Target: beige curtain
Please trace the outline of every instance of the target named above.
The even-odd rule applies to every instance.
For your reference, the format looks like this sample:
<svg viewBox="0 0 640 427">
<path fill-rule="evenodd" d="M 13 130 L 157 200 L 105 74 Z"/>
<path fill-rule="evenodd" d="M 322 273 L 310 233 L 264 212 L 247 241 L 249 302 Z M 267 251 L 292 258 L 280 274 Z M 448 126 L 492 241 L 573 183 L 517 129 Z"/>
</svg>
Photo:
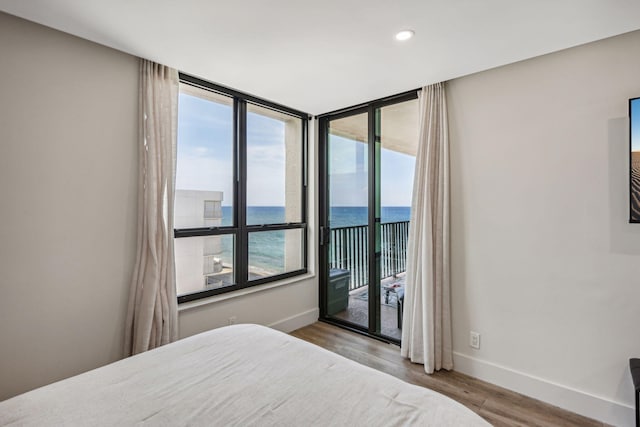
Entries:
<svg viewBox="0 0 640 427">
<path fill-rule="evenodd" d="M 178 71 L 146 60 L 141 60 L 139 100 L 140 105 L 138 154 L 139 152 L 137 249 L 137 256 L 130 291 L 125 337 L 125 355 L 136 354 L 177 340 L 177 299 L 176 294 L 173 237 L 173 213 L 175 178 L 177 126 L 178 85 Z"/>
<path fill-rule="evenodd" d="M 425 372 L 430 373 L 443 368 L 448 370 L 453 368 L 450 303 L 450 266 L 449 223 L 449 160 L 447 111 L 444 83 L 438 83 L 423 88 L 419 95 L 420 112 L 418 150 L 416 160 L 407 255 L 407 266 L 403 322 L 401 354 L 413 362 L 424 364 Z"/>
</svg>

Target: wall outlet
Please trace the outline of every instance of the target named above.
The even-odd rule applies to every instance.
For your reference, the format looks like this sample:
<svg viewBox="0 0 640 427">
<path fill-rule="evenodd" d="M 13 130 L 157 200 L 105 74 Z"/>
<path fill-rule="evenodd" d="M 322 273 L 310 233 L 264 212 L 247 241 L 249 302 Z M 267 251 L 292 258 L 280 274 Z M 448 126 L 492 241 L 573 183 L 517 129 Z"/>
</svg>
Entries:
<svg viewBox="0 0 640 427">
<path fill-rule="evenodd" d="M 237 317 L 236 316 L 232 316 L 228 318 L 228 324 L 231 325 L 236 324 L 237 320 Z"/>
<path fill-rule="evenodd" d="M 479 349 L 480 347 L 480 334 L 476 332 L 472 331 L 470 331 L 470 339 L 469 343 L 470 347 L 474 348 L 475 349 Z"/>
</svg>

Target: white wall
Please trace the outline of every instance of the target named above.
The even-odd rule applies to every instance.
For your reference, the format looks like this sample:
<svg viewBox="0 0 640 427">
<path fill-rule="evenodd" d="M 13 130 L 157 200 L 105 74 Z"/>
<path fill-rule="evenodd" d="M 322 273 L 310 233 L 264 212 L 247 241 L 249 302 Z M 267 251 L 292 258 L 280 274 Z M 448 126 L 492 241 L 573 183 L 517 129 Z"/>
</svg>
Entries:
<svg viewBox="0 0 640 427">
<path fill-rule="evenodd" d="M 231 299 L 226 299 L 226 294 L 214 304 L 201 305 L 185 303 L 180 307 L 179 330 L 179 337 L 184 338 L 211 329 L 228 325 L 230 318 L 234 318 L 234 323 L 253 323 L 266 325 L 285 332 L 289 332 L 317 321 L 318 317 L 318 284 L 313 276 L 287 285 L 282 285 Z"/>
<path fill-rule="evenodd" d="M 137 156 L 136 152 L 137 118 L 138 62 L 136 58 L 96 44 L 0 13 L 0 247 L 0 400 L 31 389 L 108 363 L 121 357 L 128 290 L 135 254 Z M 236 316 L 238 322 L 254 321 L 288 331 L 317 319 L 317 282 L 314 276 L 302 281 L 186 310 L 180 313 L 180 335 L 184 336 L 226 324 L 230 315 Z"/>
<path fill-rule="evenodd" d="M 451 81 L 447 87 L 451 125 L 452 235 L 454 344 L 456 369 L 610 423 L 633 425 L 633 394 L 628 368 L 628 358 L 640 356 L 640 226 L 628 224 L 628 140 L 627 99 L 640 96 L 640 31 Z M 481 350 L 473 350 L 468 346 L 470 329 L 482 333 Z"/>
<path fill-rule="evenodd" d="M 0 215 L 0 399 L 111 362 L 121 356 L 128 283 L 135 254 L 137 98 L 137 63 L 136 58 L 0 13 Z"/>
</svg>

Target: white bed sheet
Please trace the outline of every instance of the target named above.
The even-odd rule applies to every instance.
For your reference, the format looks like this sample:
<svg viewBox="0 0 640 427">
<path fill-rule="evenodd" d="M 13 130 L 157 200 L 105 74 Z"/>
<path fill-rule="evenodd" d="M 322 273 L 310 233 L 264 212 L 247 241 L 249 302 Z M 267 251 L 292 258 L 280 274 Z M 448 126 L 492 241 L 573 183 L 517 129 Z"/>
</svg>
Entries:
<svg viewBox="0 0 640 427">
<path fill-rule="evenodd" d="M 0 402 L 0 425 L 39 426 L 113 426 L 145 425 L 164 426 L 482 426 L 490 425 L 464 406 L 436 392 L 406 383 L 396 378 L 364 366 L 291 336 L 258 325 L 236 325 L 206 332 Z"/>
</svg>

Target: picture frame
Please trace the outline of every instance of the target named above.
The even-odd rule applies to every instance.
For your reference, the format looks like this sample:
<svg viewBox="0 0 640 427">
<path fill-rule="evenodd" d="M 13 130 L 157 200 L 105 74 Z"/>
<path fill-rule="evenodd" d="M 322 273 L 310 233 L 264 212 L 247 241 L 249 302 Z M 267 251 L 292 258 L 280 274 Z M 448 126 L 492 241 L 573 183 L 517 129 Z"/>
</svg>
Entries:
<svg viewBox="0 0 640 427">
<path fill-rule="evenodd" d="M 629 206 L 630 210 L 630 223 L 640 223 L 640 97 L 629 99 L 629 180 L 630 202 Z"/>
</svg>

